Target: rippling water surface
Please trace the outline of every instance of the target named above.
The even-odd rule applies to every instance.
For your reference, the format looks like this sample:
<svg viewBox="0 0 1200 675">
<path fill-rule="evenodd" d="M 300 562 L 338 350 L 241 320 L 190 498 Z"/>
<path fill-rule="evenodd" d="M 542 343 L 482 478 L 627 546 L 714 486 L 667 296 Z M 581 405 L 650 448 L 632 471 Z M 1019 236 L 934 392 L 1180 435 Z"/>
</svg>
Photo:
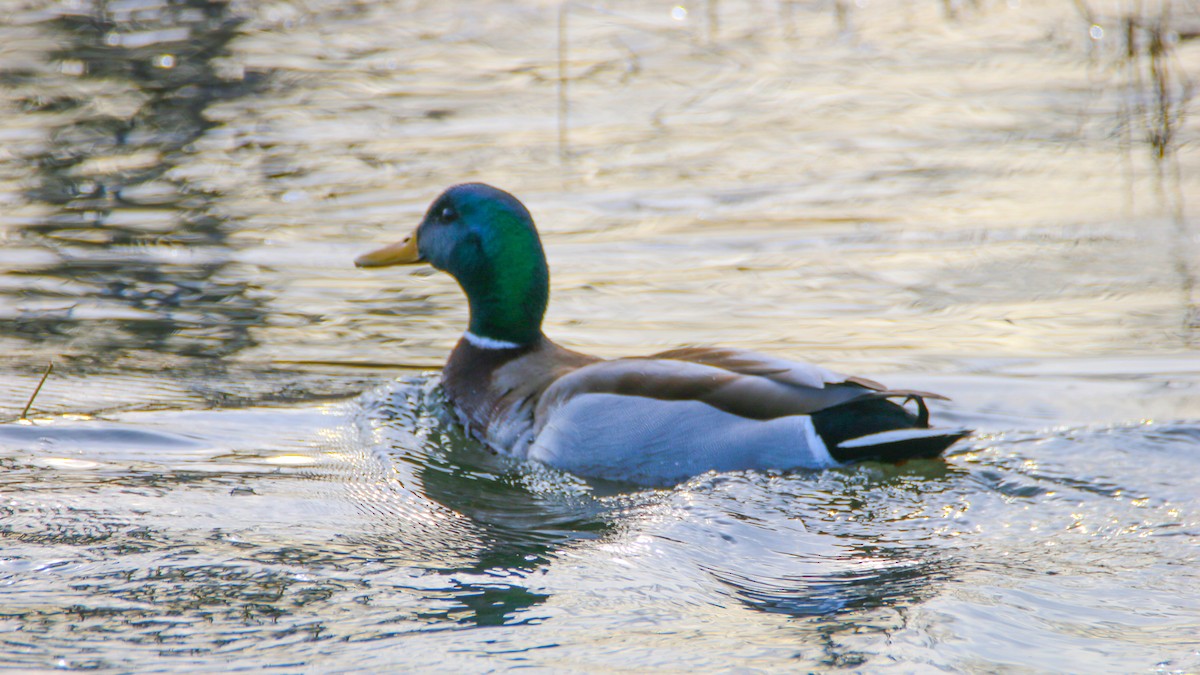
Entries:
<svg viewBox="0 0 1200 675">
<path fill-rule="evenodd" d="M 1193 2 L 939 2 L 457 3 L 324 0 L 274 2 L 31 0 L 10 3 L 0 20 L 0 668 L 29 670 L 355 672 L 402 670 L 844 670 L 868 672 L 1196 672 L 1200 667 L 1200 382 L 1197 212 L 1200 192 L 1200 16 Z M 662 491 L 599 483 L 490 455 L 451 424 L 435 373 L 465 322 L 465 305 L 452 279 L 420 270 L 358 272 L 352 258 L 408 231 L 442 187 L 471 179 L 494 183 L 524 198 L 542 229 L 554 279 L 547 333 L 572 347 L 613 357 L 693 344 L 722 344 L 801 358 L 953 397 L 933 410 L 938 421 L 980 429 L 945 460 L 858 466 L 820 473 L 707 475 Z M 50 360 L 55 367 L 24 421 L 20 414 Z"/>
</svg>

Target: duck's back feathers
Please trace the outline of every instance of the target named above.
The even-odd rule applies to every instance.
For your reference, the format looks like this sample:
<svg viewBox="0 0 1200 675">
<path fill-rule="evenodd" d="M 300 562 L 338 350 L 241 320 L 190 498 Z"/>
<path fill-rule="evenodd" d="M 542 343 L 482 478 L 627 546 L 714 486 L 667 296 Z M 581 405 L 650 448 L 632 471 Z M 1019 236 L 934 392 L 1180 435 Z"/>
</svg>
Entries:
<svg viewBox="0 0 1200 675">
<path fill-rule="evenodd" d="M 816 365 L 783 359 L 745 350 L 709 347 L 691 347 L 669 350 L 642 358 L 674 360 L 705 365 L 748 376 L 764 377 L 778 382 L 809 387 L 820 388 L 826 384 L 845 382 L 849 379 L 859 379 L 861 385 L 875 389 L 885 389 L 883 385 L 860 378 L 849 378 Z"/>
<path fill-rule="evenodd" d="M 749 419 L 765 420 L 794 415 L 807 415 L 856 400 L 914 396 L 941 397 L 907 390 L 890 390 L 870 380 L 842 375 L 812 364 L 783 360 L 743 350 L 690 348 L 665 352 L 646 357 L 626 358 L 592 363 L 567 373 L 547 390 L 538 406 L 538 420 L 543 419 L 573 397 L 590 393 L 605 393 L 661 400 L 696 400 L 723 411 Z"/>
</svg>

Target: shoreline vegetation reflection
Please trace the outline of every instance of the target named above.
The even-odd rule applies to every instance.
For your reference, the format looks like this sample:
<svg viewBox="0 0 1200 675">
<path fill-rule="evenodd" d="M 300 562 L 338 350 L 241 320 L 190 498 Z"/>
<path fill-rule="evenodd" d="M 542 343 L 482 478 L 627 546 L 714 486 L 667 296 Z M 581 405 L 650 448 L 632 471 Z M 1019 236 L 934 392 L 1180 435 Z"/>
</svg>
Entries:
<svg viewBox="0 0 1200 675">
<path fill-rule="evenodd" d="M 57 46 L 46 55 L 61 72 L 54 83 L 30 73 L 23 85 L 38 84 L 22 102 L 27 113 L 52 115 L 46 151 L 30 158 L 39 178 L 26 197 L 50 207 L 43 217 L 21 228 L 27 240 L 44 242 L 57 254 L 55 263 L 23 271 L 28 276 L 57 281 L 56 288 L 67 290 L 56 306 L 25 312 L 9 324 L 24 338 L 61 347 L 69 357 L 136 350 L 212 358 L 230 355 L 254 343 L 249 328 L 262 321 L 263 309 L 250 284 L 229 274 L 228 227 L 210 208 L 215 196 L 171 175 L 189 145 L 214 126 L 203 113 L 215 101 L 251 94 L 262 87 L 263 72 L 231 79 L 218 74 L 212 60 L 224 56 L 241 22 L 230 14 L 228 2 L 192 1 L 142 10 L 127 3 L 107 3 L 79 13 L 65 13 L 40 24 Z M 188 262 L 173 254 L 183 249 L 194 252 Z"/>
</svg>

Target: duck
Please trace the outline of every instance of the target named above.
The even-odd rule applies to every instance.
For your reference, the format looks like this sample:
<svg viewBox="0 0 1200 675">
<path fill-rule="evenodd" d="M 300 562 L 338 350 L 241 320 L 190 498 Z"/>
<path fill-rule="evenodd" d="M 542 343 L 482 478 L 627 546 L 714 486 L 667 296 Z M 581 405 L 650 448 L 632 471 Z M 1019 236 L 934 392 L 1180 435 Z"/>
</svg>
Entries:
<svg viewBox="0 0 1200 675">
<path fill-rule="evenodd" d="M 888 462 L 936 458 L 969 433 L 969 429 L 931 427 L 926 399 L 946 399 L 930 392 L 890 388 L 867 378 L 840 374 L 820 366 L 740 349 L 713 347 L 682 347 L 645 356 L 605 359 L 562 347 L 543 333 L 543 320 L 549 301 L 550 279 L 546 254 L 530 211 L 512 194 L 481 182 L 450 186 L 434 200 L 413 233 L 398 242 L 359 256 L 354 264 L 362 269 L 425 263 L 452 276 L 464 292 L 469 309 L 469 325 L 449 355 L 439 382 L 455 415 L 468 432 L 494 452 L 543 463 L 582 477 L 644 485 L 674 485 L 706 472 L 822 470 L 869 460 Z"/>
</svg>

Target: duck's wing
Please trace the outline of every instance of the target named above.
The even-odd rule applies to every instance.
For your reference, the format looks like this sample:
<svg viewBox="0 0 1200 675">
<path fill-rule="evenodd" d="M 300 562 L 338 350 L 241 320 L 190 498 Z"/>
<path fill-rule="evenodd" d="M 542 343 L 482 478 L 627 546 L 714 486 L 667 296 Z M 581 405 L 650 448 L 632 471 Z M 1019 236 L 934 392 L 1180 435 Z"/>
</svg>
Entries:
<svg viewBox="0 0 1200 675">
<path fill-rule="evenodd" d="M 612 394 L 664 401 L 698 401 L 725 412 L 749 419 L 766 420 L 795 415 L 807 415 L 858 399 L 915 396 L 938 396 L 904 390 L 890 390 L 873 381 L 838 374 L 818 366 L 779 359 L 744 351 L 717 349 L 685 349 L 666 352 L 648 357 L 619 359 L 590 364 L 566 374 L 549 387 L 539 401 L 536 417 L 539 423 L 570 400 L 586 394 Z"/>
<path fill-rule="evenodd" d="M 642 357 L 590 363 L 561 376 L 546 389 L 536 405 L 533 442 L 527 456 L 579 474 L 650 484 L 668 484 L 706 470 L 825 468 L 846 460 L 875 459 L 894 460 L 936 456 L 967 431 L 928 429 L 928 411 L 921 398 L 941 396 L 906 390 L 890 390 L 873 381 L 841 375 L 820 367 L 736 350 L 688 349 Z M 885 399 L 915 397 L 918 409 L 916 415 Z"/>
<path fill-rule="evenodd" d="M 709 347 L 690 347 L 671 350 L 651 355 L 645 358 L 674 360 L 711 366 L 745 375 L 762 377 L 799 386 L 821 388 L 826 384 L 834 384 L 854 380 L 859 384 L 870 389 L 883 390 L 884 386 L 876 382 L 862 378 L 848 377 L 813 364 L 783 359 L 745 350 Z"/>
<path fill-rule="evenodd" d="M 944 396 L 929 392 L 910 390 L 890 389 L 881 383 L 862 377 L 838 373 L 813 364 L 789 360 L 745 350 L 707 347 L 692 347 L 672 350 L 652 355 L 646 358 L 675 360 L 712 366 L 744 375 L 762 377 L 778 382 L 801 387 L 823 388 L 827 385 L 852 384 L 877 392 L 885 392 L 890 396 L 914 396 L 942 400 L 947 400 Z"/>
</svg>

